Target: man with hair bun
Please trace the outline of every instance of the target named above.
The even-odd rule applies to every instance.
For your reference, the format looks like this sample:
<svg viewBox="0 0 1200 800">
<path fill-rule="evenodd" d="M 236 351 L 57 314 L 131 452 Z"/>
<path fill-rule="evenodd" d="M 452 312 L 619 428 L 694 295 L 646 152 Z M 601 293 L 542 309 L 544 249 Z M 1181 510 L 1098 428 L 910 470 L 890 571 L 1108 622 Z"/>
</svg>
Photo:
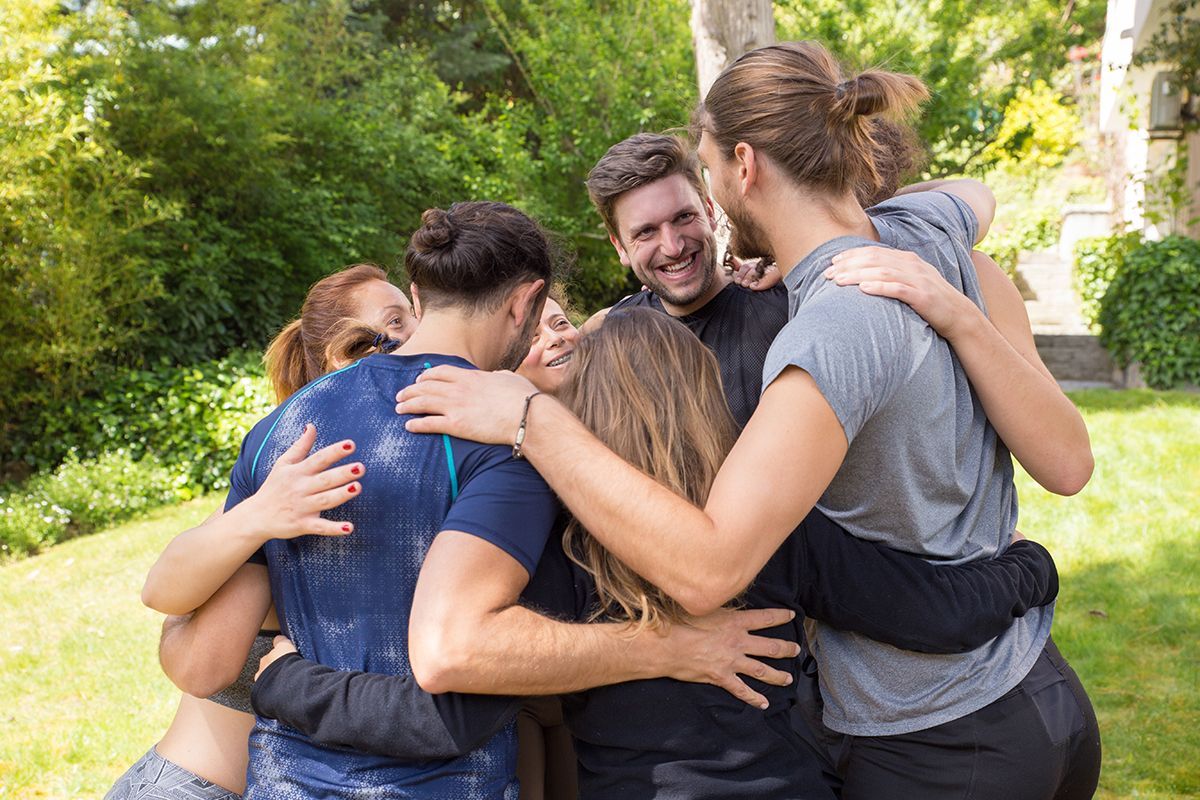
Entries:
<svg viewBox="0 0 1200 800">
<path fill-rule="evenodd" d="M 316 426 L 319 447 L 343 441 L 342 448 L 362 460 L 360 480 L 344 489 L 359 495 L 340 507 L 349 535 L 270 540 L 263 548 L 273 596 L 283 619 L 283 630 L 299 649 L 327 666 L 409 675 L 418 661 L 407 633 L 421 630 L 421 610 L 413 605 L 418 573 L 428 550 L 432 561 L 446 556 L 477 566 L 488 579 L 449 589 L 468 613 L 486 591 L 489 602 L 516 599 L 537 562 L 557 513 L 557 504 L 542 480 L 526 463 L 512 459 L 510 450 L 457 439 L 408 435 L 395 425 L 394 393 L 432 366 L 449 364 L 482 369 L 514 368 L 523 356 L 553 273 L 551 247 L 535 223 L 513 208 L 497 203 L 465 203 L 425 212 L 404 258 L 421 324 L 398 350 L 368 356 L 301 389 L 249 432 L 232 475 L 228 507 L 254 494 L 278 459 L 310 424 Z M 427 796 L 508 797 L 512 791 L 513 731 L 502 724 L 465 756 L 440 762 L 405 761 L 319 745 L 289 727 L 260 717 L 251 736 L 246 798 L 347 796 L 406 797 L 416 790 Z M 506 703 L 498 700 L 465 708 L 485 729 L 510 713 Z"/>
</svg>

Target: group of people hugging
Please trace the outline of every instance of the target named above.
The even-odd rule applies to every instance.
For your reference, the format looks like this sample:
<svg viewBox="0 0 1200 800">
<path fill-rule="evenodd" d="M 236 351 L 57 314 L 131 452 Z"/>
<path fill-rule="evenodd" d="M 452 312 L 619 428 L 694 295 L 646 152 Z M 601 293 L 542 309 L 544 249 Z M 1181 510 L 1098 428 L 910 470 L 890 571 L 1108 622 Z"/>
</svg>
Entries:
<svg viewBox="0 0 1200 800">
<path fill-rule="evenodd" d="M 723 71 L 694 113 L 688 137 L 642 132 L 613 145 L 588 175 L 587 189 L 619 259 L 645 287 L 583 325 L 557 282 L 559 251 L 535 221 L 503 202 L 468 201 L 426 211 L 403 256 L 412 300 L 376 266 L 357 264 L 322 279 L 264 355 L 279 405 L 244 437 L 223 509 L 174 538 L 149 572 L 142 599 L 167 616 L 160 645 L 162 667 L 184 693 L 168 731 L 110 791 L 108 799 L 157 798 L 649 799 L 1072 800 L 1093 797 L 1100 768 L 1100 732 L 1086 692 L 1050 637 L 1059 574 L 1047 550 L 1018 533 L 1013 457 L 1048 491 L 1071 495 L 1086 485 L 1094 465 L 1084 422 L 1039 359 L 1019 293 L 999 267 L 978 249 L 996 210 L 991 191 L 972 179 L 901 185 L 915 163 L 907 121 L 928 94 L 917 78 L 875 69 L 851 76 L 820 43 L 791 41 L 746 53 Z M 729 259 L 719 259 L 717 201 L 730 226 Z"/>
</svg>

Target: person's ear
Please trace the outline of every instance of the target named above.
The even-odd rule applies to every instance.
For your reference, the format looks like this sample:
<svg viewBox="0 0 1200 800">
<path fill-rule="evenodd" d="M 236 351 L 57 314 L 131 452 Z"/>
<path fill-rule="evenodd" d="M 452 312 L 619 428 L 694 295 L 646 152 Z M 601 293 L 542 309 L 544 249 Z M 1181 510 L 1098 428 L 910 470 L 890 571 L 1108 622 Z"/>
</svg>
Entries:
<svg viewBox="0 0 1200 800">
<path fill-rule="evenodd" d="M 715 232 L 717 229 L 717 220 L 715 210 L 715 204 L 710 194 L 703 194 L 703 202 L 710 228 Z"/>
<path fill-rule="evenodd" d="M 422 310 L 418 287 L 415 283 L 410 283 L 410 290 L 412 301 L 412 305 L 414 316 L 419 320 L 422 318 Z"/>
<path fill-rule="evenodd" d="M 609 240 L 617 253 L 621 264 L 626 267 L 631 267 L 631 262 L 627 253 L 624 247 L 616 235 L 609 233 Z"/>
<path fill-rule="evenodd" d="M 733 155 L 737 163 L 737 187 L 740 195 L 744 197 L 752 189 L 759 179 L 761 166 L 758 162 L 757 155 L 752 145 L 745 142 L 740 142 L 735 145 Z"/>
<path fill-rule="evenodd" d="M 523 328 L 529 318 L 540 318 L 543 310 L 545 298 L 542 294 L 542 290 L 546 283 L 542 278 L 531 282 L 519 284 L 510 294 L 510 302 L 509 309 L 515 326 L 519 331 Z"/>
</svg>

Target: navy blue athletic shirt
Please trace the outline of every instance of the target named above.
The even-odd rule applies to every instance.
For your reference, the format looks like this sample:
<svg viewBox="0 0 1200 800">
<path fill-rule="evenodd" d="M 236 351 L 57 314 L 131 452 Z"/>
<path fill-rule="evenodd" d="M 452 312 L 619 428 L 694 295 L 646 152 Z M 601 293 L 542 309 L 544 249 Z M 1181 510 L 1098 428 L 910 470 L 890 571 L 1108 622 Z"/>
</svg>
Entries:
<svg viewBox="0 0 1200 800">
<path fill-rule="evenodd" d="M 374 355 L 310 383 L 254 427 L 246 438 L 232 474 L 227 509 L 257 491 L 275 463 L 311 422 L 318 427 L 317 448 L 348 438 L 358 445 L 353 457 L 366 465 L 361 494 L 329 514 L 354 523 L 354 534 L 343 537 L 305 536 L 290 540 L 272 540 L 264 547 L 273 597 L 285 632 L 303 656 L 337 669 L 411 676 L 407 640 L 410 609 L 417 578 L 429 546 L 441 530 L 462 531 L 488 541 L 533 573 L 559 507 L 547 485 L 526 462 L 512 459 L 510 449 L 439 436 L 408 433 L 394 410 L 396 392 L 415 381 L 424 369 L 441 363 L 471 368 L 461 357 Z M 292 728 L 260 717 L 251 736 L 248 798 L 311 798 L 333 796 L 383 798 L 435 798 L 515 798 L 515 726 L 508 724 L 481 747 L 461 757 L 438 761 L 409 761 L 322 746 Z"/>
</svg>

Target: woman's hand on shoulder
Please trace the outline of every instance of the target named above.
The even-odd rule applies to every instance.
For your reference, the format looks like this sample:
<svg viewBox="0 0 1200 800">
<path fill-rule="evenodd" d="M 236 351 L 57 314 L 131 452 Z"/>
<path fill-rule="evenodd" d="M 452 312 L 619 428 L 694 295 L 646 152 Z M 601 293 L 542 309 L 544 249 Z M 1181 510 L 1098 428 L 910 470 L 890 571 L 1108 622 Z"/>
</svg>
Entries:
<svg viewBox="0 0 1200 800">
<path fill-rule="evenodd" d="M 351 522 L 325 519 L 320 513 L 335 508 L 357 497 L 362 491 L 361 479 L 365 472 L 365 465 L 356 461 L 335 466 L 340 461 L 354 455 L 355 443 L 350 440 L 339 441 L 310 454 L 318 433 L 314 425 L 308 424 L 301 436 L 276 462 L 267 478 L 257 492 L 237 506 L 254 522 L 255 530 L 263 541 L 276 538 L 292 538 L 311 534 L 331 536 L 348 535 L 354 530 Z"/>
<path fill-rule="evenodd" d="M 824 277 L 842 286 L 857 285 L 863 293 L 897 299 L 911 307 L 945 339 L 954 342 L 956 327 L 973 310 L 978 313 L 978 308 L 931 265 L 913 252 L 874 246 L 865 246 L 847 250 L 834 256 L 832 265 L 824 271 Z"/>
</svg>

